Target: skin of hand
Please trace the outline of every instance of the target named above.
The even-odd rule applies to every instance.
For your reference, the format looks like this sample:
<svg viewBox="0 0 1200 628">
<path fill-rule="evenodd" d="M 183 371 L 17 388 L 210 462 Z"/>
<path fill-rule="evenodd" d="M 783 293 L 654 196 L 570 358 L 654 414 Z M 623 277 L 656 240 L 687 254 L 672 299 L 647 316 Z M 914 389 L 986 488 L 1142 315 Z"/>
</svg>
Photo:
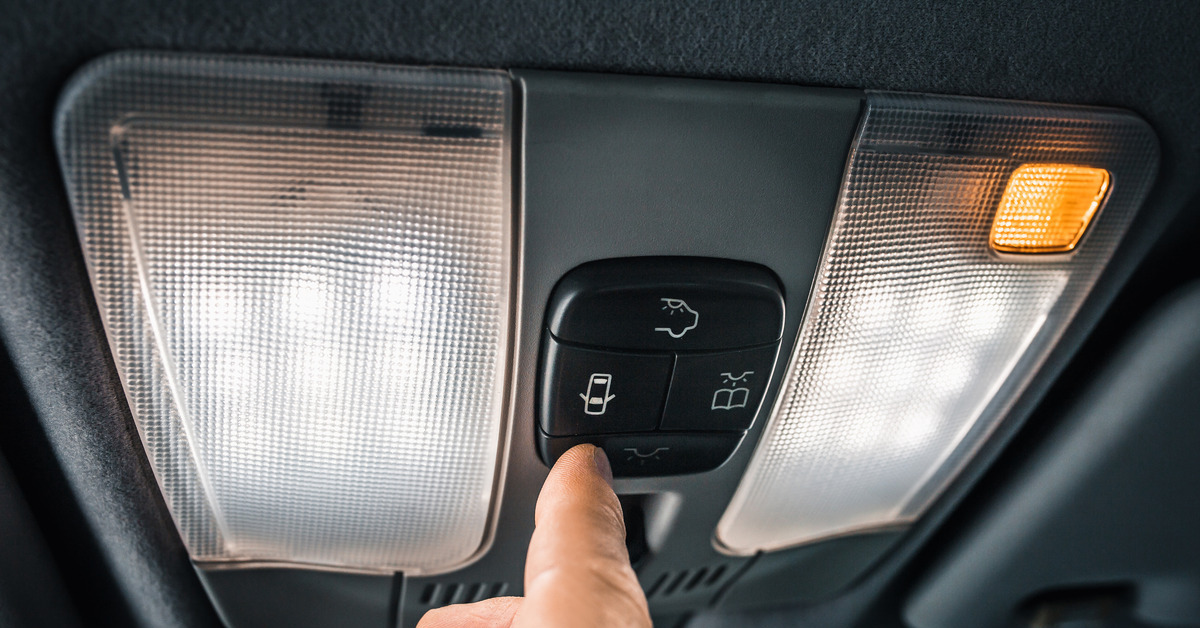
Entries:
<svg viewBox="0 0 1200 628">
<path fill-rule="evenodd" d="M 418 624 L 418 628 L 464 628 L 651 627 L 646 599 L 630 563 L 624 542 L 625 532 L 621 507 L 611 486 L 612 478 L 611 467 L 603 451 L 587 443 L 570 449 L 555 464 L 541 490 L 535 512 L 535 528 L 527 554 L 524 582 L 525 597 L 494 598 L 471 604 L 454 605 L 429 611 Z"/>
</svg>

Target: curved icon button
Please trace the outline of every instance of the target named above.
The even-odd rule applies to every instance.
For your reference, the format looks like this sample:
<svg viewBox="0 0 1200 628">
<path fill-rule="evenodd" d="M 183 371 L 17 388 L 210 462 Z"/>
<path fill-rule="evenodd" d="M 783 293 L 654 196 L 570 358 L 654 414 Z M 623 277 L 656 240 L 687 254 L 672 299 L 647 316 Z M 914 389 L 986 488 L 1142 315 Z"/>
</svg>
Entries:
<svg viewBox="0 0 1200 628">
<path fill-rule="evenodd" d="M 704 472 L 718 467 L 728 459 L 743 438 L 742 432 L 729 433 L 639 434 L 590 435 L 559 437 L 542 436 L 538 440 L 539 456 L 550 467 L 559 457 L 573 446 L 584 442 L 591 443 L 604 450 L 609 459 L 615 477 L 642 477 L 665 476 Z"/>
<path fill-rule="evenodd" d="M 699 314 L 694 310 L 682 299 L 668 298 L 659 299 L 665 304 L 662 308 L 671 319 L 666 326 L 655 327 L 653 331 L 664 332 L 676 339 L 682 338 L 685 334 L 698 326 Z"/>
<path fill-rule="evenodd" d="M 662 461 L 666 452 L 670 451 L 670 447 L 650 447 L 646 448 L 634 447 L 625 447 L 622 450 L 625 455 L 625 462 L 634 462 L 640 465 L 644 465 L 648 462 Z"/>
<path fill-rule="evenodd" d="M 776 344 L 747 350 L 704 354 L 690 353 L 678 353 L 660 430 L 726 431 L 744 430 L 750 427 L 766 393 L 777 351 Z"/>
</svg>

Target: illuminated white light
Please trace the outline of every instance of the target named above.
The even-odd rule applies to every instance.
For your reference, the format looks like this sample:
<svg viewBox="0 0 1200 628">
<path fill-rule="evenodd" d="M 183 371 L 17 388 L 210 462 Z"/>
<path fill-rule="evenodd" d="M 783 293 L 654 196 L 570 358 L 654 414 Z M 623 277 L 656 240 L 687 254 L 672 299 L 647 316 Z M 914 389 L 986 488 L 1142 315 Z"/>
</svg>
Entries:
<svg viewBox="0 0 1200 628">
<path fill-rule="evenodd" d="M 381 572 L 432 573 L 461 566 L 480 550 L 488 534 L 499 463 L 508 357 L 512 243 L 509 158 L 510 80 L 505 73 L 129 53 L 101 60 L 73 83 L 59 110 L 57 140 L 86 259 L 115 360 L 155 475 L 192 557 L 209 565 L 275 562 Z"/>
<path fill-rule="evenodd" d="M 1121 112 L 965 99 L 872 93 L 844 180 L 839 203 L 801 329 L 780 394 L 744 478 L 717 528 L 716 543 L 722 550 L 740 555 L 797 545 L 839 535 L 909 523 L 927 509 L 1005 413 L 1068 324 L 1112 254 L 1152 181 L 1158 155 L 1153 135 L 1142 121 Z M 1107 204 L 1073 257 L 1024 262 L 997 256 L 989 248 L 989 231 L 1009 174 L 1024 162 L 1059 162 L 1091 164 L 1113 173 L 1115 183 Z"/>
</svg>

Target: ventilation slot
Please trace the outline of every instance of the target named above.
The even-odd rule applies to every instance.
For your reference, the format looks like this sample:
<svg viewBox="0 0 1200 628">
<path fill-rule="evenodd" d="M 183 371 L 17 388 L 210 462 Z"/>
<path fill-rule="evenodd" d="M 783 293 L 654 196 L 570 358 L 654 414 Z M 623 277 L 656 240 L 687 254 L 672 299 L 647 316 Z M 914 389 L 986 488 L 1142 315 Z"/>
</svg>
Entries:
<svg viewBox="0 0 1200 628">
<path fill-rule="evenodd" d="M 727 573 L 727 565 L 718 565 L 714 567 L 704 567 L 697 569 L 662 573 L 646 591 L 647 599 L 662 599 L 677 595 L 687 594 L 711 590 L 715 590 L 723 581 Z"/>
<path fill-rule="evenodd" d="M 424 607 L 435 608 L 456 604 L 477 602 L 486 599 L 503 596 L 508 590 L 508 583 L 497 582 L 495 583 L 430 583 L 425 586 L 419 599 L 419 604 Z"/>
</svg>

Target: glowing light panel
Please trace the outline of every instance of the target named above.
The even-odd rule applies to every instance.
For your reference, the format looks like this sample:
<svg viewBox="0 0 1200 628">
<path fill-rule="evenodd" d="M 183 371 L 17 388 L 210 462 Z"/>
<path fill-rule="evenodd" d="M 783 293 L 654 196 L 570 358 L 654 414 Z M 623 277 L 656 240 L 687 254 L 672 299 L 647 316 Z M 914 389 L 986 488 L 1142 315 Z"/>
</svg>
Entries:
<svg viewBox="0 0 1200 628">
<path fill-rule="evenodd" d="M 375 571 L 436 572 L 467 562 L 485 542 L 498 471 L 508 361 L 511 276 L 510 80 L 504 73 L 156 54 L 125 54 L 101 59 L 76 78 L 60 105 L 56 137 L 84 252 L 113 354 L 155 475 L 192 557 L 207 564 L 268 561 Z"/>
<path fill-rule="evenodd" d="M 1141 120 L 1117 111 L 872 92 L 844 179 L 838 207 L 781 392 L 746 473 L 717 530 L 717 544 L 730 553 L 749 554 L 861 531 L 904 525 L 922 515 L 1003 416 L 1062 333 L 1108 261 L 1150 186 L 1158 159 L 1155 136 Z M 1031 207 L 1023 198 L 1057 199 L 1049 204 L 1079 213 L 1073 184 L 1046 183 L 1048 177 L 1077 176 L 1060 167 L 1018 170 L 1021 163 L 1086 164 L 1094 171 L 1114 173 L 1107 206 L 1074 256 L 1031 263 L 998 257 L 988 245 L 994 218 L 1005 239 L 1015 232 L 995 214 L 1002 198 L 1011 199 L 1007 207 Z M 1079 219 L 1064 219 L 1055 233 L 1079 232 Z M 1092 186 L 1086 194 L 1089 203 L 1105 194 Z M 1027 216 L 1011 223 L 1042 220 Z"/>
<path fill-rule="evenodd" d="M 1022 164 L 1012 174 L 1003 194 L 992 226 L 990 238 L 992 249 L 1009 253 L 1060 253 L 1072 251 L 1080 241 L 1104 199 L 1110 184 L 1110 177 L 1107 170 L 1067 164 L 1043 164 Z"/>
</svg>

